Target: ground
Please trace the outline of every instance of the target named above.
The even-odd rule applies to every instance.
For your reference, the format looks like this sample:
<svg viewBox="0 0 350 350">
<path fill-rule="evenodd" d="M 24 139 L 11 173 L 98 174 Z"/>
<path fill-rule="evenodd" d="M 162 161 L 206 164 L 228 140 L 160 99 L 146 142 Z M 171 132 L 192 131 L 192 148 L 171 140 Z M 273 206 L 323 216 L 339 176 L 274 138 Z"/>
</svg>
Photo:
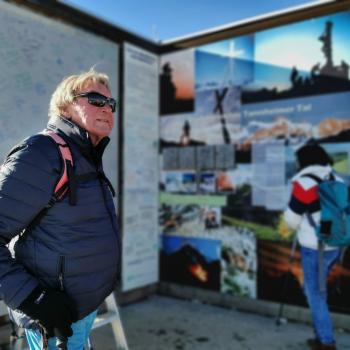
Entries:
<svg viewBox="0 0 350 350">
<path fill-rule="evenodd" d="M 305 339 L 312 337 L 312 328 L 308 325 L 296 323 L 287 323 L 277 327 L 274 318 L 261 316 L 249 313 L 245 313 L 230 309 L 203 304 L 197 301 L 189 301 L 159 296 L 154 296 L 146 300 L 121 307 L 120 310 L 127 339 L 130 350 L 249 350 L 306 350 Z M 116 348 L 110 326 L 104 326 L 94 331 L 91 338 L 95 350 L 115 350 Z M 339 330 L 335 330 L 338 350 L 345 350 L 350 349 L 350 335 Z"/>
</svg>

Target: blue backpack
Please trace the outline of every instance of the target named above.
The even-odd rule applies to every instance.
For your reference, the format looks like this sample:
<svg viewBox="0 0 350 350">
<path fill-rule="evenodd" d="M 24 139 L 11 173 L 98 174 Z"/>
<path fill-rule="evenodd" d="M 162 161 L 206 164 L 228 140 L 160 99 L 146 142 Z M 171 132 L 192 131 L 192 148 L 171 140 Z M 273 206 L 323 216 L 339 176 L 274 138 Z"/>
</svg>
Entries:
<svg viewBox="0 0 350 350">
<path fill-rule="evenodd" d="M 323 243 L 331 246 L 342 247 L 350 245 L 350 215 L 349 188 L 345 183 L 336 179 L 335 175 L 331 173 L 328 179 L 322 179 L 312 174 L 306 174 L 303 176 L 313 178 L 318 184 L 318 193 L 320 201 L 320 224 L 316 225 L 311 215 L 308 216 L 310 222 L 314 228 L 318 239 Z"/>
<path fill-rule="evenodd" d="M 335 174 L 331 173 L 327 179 L 322 179 L 313 174 L 305 174 L 304 177 L 308 177 L 314 179 L 318 184 L 318 192 L 320 203 L 320 225 L 316 224 L 311 214 L 308 211 L 307 216 L 310 225 L 314 227 L 316 235 L 318 239 L 318 263 L 319 267 L 318 272 L 318 276 L 319 288 L 321 292 L 326 292 L 326 278 L 323 267 L 324 251 L 324 246 L 325 244 L 336 247 L 343 248 L 340 260 L 342 260 L 346 246 L 350 245 L 350 216 L 349 193 L 349 188 L 344 182 L 340 181 L 336 178 Z"/>
</svg>

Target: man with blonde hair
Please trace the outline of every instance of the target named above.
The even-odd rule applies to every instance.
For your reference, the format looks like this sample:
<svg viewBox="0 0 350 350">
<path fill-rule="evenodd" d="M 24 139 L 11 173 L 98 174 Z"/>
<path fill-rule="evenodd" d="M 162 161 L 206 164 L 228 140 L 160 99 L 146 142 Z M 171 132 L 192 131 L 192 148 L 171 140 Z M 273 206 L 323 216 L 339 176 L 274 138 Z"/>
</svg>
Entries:
<svg viewBox="0 0 350 350">
<path fill-rule="evenodd" d="M 114 114 L 117 102 L 112 98 L 107 75 L 92 70 L 65 78 L 58 86 L 51 99 L 49 113 L 50 118 L 46 130 L 28 138 L 12 149 L 0 170 L 0 296 L 9 307 L 11 318 L 19 325 L 25 328 L 30 349 L 57 349 L 56 344 L 62 349 L 83 350 L 99 306 L 114 289 L 117 279 L 119 260 L 119 235 L 115 210 L 112 196 L 114 192 L 103 171 L 102 157 L 114 124 Z M 69 147 L 73 164 L 68 164 L 68 194 L 58 198 L 52 195 L 61 177 L 63 165 L 57 143 L 47 133 L 58 135 L 64 142 L 62 147 Z M 10 255 L 7 244 L 22 232 Z"/>
</svg>

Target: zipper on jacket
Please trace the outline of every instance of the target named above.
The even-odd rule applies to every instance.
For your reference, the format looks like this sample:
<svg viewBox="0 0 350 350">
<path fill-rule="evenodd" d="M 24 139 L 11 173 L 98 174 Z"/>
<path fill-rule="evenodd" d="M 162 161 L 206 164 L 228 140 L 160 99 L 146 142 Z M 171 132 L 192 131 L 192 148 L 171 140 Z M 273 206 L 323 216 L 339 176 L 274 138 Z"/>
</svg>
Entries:
<svg viewBox="0 0 350 350">
<path fill-rule="evenodd" d="M 115 224 L 113 219 L 113 215 L 110 210 L 108 206 L 108 202 L 107 198 L 106 189 L 104 186 L 108 186 L 104 184 L 104 183 L 100 178 L 99 181 L 102 194 L 105 207 L 109 216 L 113 232 L 115 233 L 114 238 L 115 236 L 117 247 L 117 255 L 118 253 L 117 259 L 117 263 L 118 271 L 114 282 L 113 280 L 113 285 L 116 285 L 119 281 L 119 275 L 121 275 L 121 246 L 119 231 L 119 227 L 118 229 Z"/>
<path fill-rule="evenodd" d="M 60 290 L 63 291 L 64 291 L 64 274 L 65 260 L 64 256 L 60 256 L 59 259 L 59 278 Z"/>
</svg>

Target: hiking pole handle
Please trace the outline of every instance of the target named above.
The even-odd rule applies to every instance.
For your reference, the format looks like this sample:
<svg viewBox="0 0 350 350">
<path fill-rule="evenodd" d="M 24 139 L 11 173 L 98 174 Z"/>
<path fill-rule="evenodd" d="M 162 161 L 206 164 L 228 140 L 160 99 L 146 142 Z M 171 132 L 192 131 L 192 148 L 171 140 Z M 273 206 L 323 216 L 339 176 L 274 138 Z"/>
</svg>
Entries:
<svg viewBox="0 0 350 350">
<path fill-rule="evenodd" d="M 56 346 L 57 348 L 63 350 L 68 350 L 67 344 L 68 340 L 67 337 L 61 337 L 63 336 L 58 337 L 57 335 Z"/>
</svg>

